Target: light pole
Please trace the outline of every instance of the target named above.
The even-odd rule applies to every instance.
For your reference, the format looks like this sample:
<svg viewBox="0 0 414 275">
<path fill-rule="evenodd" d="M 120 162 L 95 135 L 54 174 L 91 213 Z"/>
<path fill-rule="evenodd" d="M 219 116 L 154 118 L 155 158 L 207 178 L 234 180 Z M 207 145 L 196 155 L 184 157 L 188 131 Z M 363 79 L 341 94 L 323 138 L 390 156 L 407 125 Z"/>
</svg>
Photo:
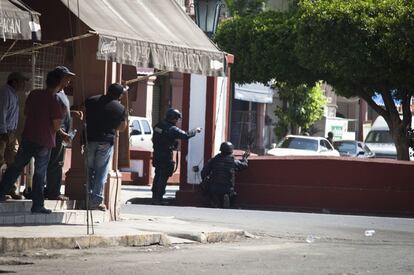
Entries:
<svg viewBox="0 0 414 275">
<path fill-rule="evenodd" d="M 215 32 L 217 28 L 221 9 L 225 4 L 220 0 L 194 0 L 195 18 L 196 24 L 205 32 L 207 36 L 211 38 Z"/>
</svg>

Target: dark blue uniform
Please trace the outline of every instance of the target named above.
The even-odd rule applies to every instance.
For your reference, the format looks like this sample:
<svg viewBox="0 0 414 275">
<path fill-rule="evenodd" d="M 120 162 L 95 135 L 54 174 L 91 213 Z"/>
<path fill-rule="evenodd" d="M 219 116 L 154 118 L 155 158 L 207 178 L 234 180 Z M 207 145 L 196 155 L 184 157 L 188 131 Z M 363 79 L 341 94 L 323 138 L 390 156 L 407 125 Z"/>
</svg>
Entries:
<svg viewBox="0 0 414 275">
<path fill-rule="evenodd" d="M 168 178 L 173 174 L 175 166 L 175 162 L 173 159 L 173 150 L 177 149 L 178 145 L 177 139 L 187 140 L 196 135 L 196 130 L 191 130 L 187 132 L 183 131 L 172 123 L 166 120 L 164 120 L 155 125 L 153 137 L 153 165 L 155 168 L 155 175 L 152 188 L 153 198 L 156 201 L 161 201 L 164 194 Z"/>
<path fill-rule="evenodd" d="M 220 153 L 213 158 L 209 160 L 202 170 L 201 175 L 203 179 L 208 176 L 210 176 L 210 183 L 208 187 L 208 192 L 211 199 L 216 195 L 219 199 L 221 204 L 223 204 L 223 196 L 227 194 L 231 200 L 237 194 L 234 190 L 235 172 L 243 169 L 248 167 L 248 162 L 246 158 L 239 160 L 235 159 L 232 154 L 226 154 Z"/>
</svg>

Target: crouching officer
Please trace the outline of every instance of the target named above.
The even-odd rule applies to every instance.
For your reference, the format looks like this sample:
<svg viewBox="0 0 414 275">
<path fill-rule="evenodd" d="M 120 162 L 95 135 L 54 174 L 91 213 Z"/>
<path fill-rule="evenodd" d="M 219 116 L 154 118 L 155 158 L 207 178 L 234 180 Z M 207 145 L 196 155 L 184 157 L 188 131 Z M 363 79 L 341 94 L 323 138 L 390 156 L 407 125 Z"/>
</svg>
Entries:
<svg viewBox="0 0 414 275">
<path fill-rule="evenodd" d="M 203 181 L 209 176 L 208 196 L 209 195 L 211 206 L 217 206 L 217 199 L 221 207 L 228 208 L 233 204 L 235 196 L 237 195 L 234 189 L 235 179 L 235 172 L 247 168 L 249 152 L 245 152 L 241 160 L 237 160 L 234 158 L 233 151 L 234 147 L 231 142 L 223 142 L 220 147 L 220 153 L 213 158 L 209 160 L 207 164 L 202 168 L 201 174 Z"/>
<path fill-rule="evenodd" d="M 197 128 L 186 132 L 177 127 L 176 124 L 181 117 L 181 113 L 177 110 L 171 108 L 167 110 L 164 120 L 155 125 L 152 141 L 153 141 L 153 165 L 155 168 L 155 175 L 152 188 L 152 196 L 153 204 L 162 204 L 162 200 L 167 184 L 168 178 L 173 175 L 176 163 L 173 159 L 173 150 L 177 150 L 178 144 L 177 139 L 187 140 L 201 132 L 201 128 Z"/>
</svg>

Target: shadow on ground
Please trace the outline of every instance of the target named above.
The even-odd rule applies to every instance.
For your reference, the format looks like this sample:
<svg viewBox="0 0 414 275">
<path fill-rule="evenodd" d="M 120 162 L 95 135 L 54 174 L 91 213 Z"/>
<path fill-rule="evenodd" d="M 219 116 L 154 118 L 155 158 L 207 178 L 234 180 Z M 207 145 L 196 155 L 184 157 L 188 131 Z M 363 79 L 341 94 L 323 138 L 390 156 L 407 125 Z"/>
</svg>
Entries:
<svg viewBox="0 0 414 275">
<path fill-rule="evenodd" d="M 152 203 L 152 198 L 148 198 L 134 197 L 136 198 L 132 198 L 128 200 L 127 200 L 125 204 L 138 204 L 151 205 Z M 176 205 L 175 202 L 175 198 L 167 198 L 163 199 L 163 205 L 165 202 L 165 205 Z"/>
</svg>

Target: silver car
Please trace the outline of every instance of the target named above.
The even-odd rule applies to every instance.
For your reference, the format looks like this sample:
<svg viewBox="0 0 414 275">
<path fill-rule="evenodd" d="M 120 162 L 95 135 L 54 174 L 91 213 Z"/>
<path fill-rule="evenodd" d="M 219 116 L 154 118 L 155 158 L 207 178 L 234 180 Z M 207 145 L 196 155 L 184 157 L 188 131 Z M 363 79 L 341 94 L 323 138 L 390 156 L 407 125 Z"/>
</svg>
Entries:
<svg viewBox="0 0 414 275">
<path fill-rule="evenodd" d="M 334 148 L 339 152 L 341 156 L 350 157 L 367 158 L 371 158 L 375 157 L 375 153 L 372 152 L 363 142 L 352 140 L 341 140 L 337 141 L 334 141 L 333 144 Z"/>
</svg>

